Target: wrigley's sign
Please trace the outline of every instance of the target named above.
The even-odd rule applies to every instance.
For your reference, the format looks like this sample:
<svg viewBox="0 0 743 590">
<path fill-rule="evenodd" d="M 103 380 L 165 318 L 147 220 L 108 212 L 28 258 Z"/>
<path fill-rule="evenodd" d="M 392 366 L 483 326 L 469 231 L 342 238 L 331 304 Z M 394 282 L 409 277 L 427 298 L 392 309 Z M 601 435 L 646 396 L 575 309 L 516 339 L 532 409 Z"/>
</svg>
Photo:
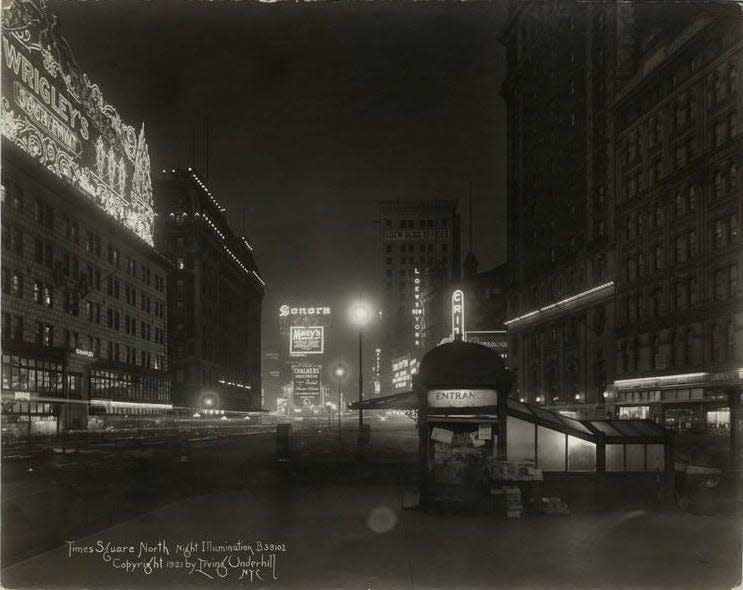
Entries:
<svg viewBox="0 0 743 590">
<path fill-rule="evenodd" d="M 66 40 L 61 36 L 59 27 L 45 0 L 3 1 L 2 15 L 1 70 L 2 82 L 0 128 L 1 134 L 23 152 L 59 178 L 77 188 L 82 195 L 149 244 L 153 244 L 154 215 L 149 153 L 143 124 L 138 134 L 135 128 L 123 122 L 115 108 L 106 102 L 99 88 L 80 69 Z"/>
<path fill-rule="evenodd" d="M 492 406 L 497 405 L 497 392 L 493 389 L 435 389 L 429 391 L 427 398 L 429 407 L 435 408 Z"/>
</svg>

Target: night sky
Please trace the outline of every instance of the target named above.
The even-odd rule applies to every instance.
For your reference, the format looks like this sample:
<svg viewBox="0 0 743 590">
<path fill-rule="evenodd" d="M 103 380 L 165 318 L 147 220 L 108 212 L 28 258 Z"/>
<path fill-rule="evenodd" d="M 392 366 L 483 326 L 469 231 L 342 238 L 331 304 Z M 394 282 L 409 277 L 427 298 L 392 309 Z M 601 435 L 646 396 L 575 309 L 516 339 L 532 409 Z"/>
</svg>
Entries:
<svg viewBox="0 0 743 590">
<path fill-rule="evenodd" d="M 484 270 L 504 261 L 505 253 L 505 107 L 499 93 L 505 70 L 505 53 L 497 38 L 505 17 L 504 2 L 336 2 L 290 3 L 105 0 L 50 2 L 79 63 L 128 123 L 147 128 L 154 181 L 164 168 L 193 165 L 193 130 L 197 130 L 196 167 L 205 173 L 204 122 L 208 118 L 211 131 L 209 181 L 213 194 L 227 208 L 231 225 L 238 233 L 247 232 L 267 287 L 263 316 L 263 347 L 275 345 L 278 337 L 277 307 L 284 302 L 332 305 L 339 328 L 337 345 L 347 342 L 345 311 L 349 301 L 359 295 L 376 300 L 375 216 L 378 199 L 459 198 L 465 243 L 469 182 L 473 182 L 475 252 Z"/>
</svg>

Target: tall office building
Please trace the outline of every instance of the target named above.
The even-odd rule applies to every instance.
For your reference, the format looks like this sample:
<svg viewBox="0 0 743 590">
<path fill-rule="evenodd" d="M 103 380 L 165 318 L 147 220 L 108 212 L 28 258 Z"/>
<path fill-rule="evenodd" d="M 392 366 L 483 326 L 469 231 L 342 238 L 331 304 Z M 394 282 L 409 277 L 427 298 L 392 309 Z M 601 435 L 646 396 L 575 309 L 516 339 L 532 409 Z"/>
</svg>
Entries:
<svg viewBox="0 0 743 590">
<path fill-rule="evenodd" d="M 508 261 L 511 289 L 509 299 L 510 367 L 515 373 L 515 394 L 532 402 L 563 407 L 576 404 L 600 406 L 614 369 L 614 291 L 613 146 L 610 140 L 610 102 L 614 91 L 615 11 L 613 3 L 511 2 L 507 25 L 501 38 L 507 52 L 508 73 L 502 89 L 507 106 L 508 194 Z"/>
<path fill-rule="evenodd" d="M 4 436 L 31 435 L 101 426 L 107 420 L 163 413 L 171 408 L 166 350 L 167 336 L 166 278 L 170 263 L 153 249 L 153 200 L 148 149 L 144 130 L 128 126 L 78 67 L 45 4 L 13 2 L 3 8 L 2 183 L 2 391 Z"/>
<path fill-rule="evenodd" d="M 743 13 L 738 6 L 719 3 L 680 3 L 671 7 L 639 3 L 620 4 L 622 36 L 629 43 L 618 56 L 618 69 L 621 79 L 614 105 L 616 170 L 617 304 L 617 355 L 616 401 L 623 415 L 652 418 L 684 428 L 729 427 L 739 405 L 743 376 L 739 370 L 743 359 L 743 313 L 738 273 L 743 261 L 739 227 L 743 205 L 741 171 L 743 163 L 743 137 L 740 118 L 743 108 L 740 75 L 743 68 Z"/>
<path fill-rule="evenodd" d="M 424 329 L 425 311 L 420 308 L 423 281 L 450 282 L 460 278 L 460 221 L 456 200 L 411 200 L 407 201 L 383 201 L 379 203 L 378 236 L 378 270 L 381 282 L 383 325 L 383 335 L 380 349 L 381 377 L 380 393 L 385 394 L 409 388 L 416 365 L 424 353 L 422 333 Z"/>
<path fill-rule="evenodd" d="M 224 208 L 218 202 L 196 171 L 188 170 L 163 171 L 162 182 L 158 183 L 156 244 L 176 265 L 169 275 L 170 345 L 174 403 L 180 406 L 207 412 L 246 411 L 261 411 L 261 312 L 265 286 L 254 261 L 252 247 L 245 237 L 235 235 L 228 225 Z"/>
</svg>

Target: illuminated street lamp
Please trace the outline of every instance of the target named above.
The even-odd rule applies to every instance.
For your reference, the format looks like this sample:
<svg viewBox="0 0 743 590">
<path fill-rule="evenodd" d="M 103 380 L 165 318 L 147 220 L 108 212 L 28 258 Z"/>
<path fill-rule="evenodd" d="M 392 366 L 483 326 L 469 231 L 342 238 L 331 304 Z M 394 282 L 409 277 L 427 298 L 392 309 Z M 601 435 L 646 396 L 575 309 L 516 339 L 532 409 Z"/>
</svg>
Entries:
<svg viewBox="0 0 743 590">
<path fill-rule="evenodd" d="M 334 374 L 337 380 L 338 384 L 338 433 L 339 441 L 341 438 L 341 418 L 342 408 L 341 387 L 341 383 L 346 373 L 346 368 L 340 364 L 335 367 Z"/>
<path fill-rule="evenodd" d="M 371 316 L 371 311 L 368 305 L 363 302 L 357 302 L 352 305 L 350 312 L 351 321 L 359 328 L 359 360 L 358 375 L 359 381 L 358 385 L 359 403 L 359 444 L 362 440 L 363 422 L 363 411 L 361 406 L 363 398 L 363 363 L 362 352 L 363 328 L 369 323 Z"/>
</svg>

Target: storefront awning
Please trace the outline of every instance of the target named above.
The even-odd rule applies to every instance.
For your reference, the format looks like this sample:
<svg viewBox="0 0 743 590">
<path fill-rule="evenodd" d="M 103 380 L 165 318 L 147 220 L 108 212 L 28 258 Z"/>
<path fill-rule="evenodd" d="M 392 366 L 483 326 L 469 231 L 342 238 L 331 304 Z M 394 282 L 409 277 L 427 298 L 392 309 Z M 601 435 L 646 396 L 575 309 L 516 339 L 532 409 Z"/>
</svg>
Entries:
<svg viewBox="0 0 743 590">
<path fill-rule="evenodd" d="M 359 401 L 348 404 L 349 409 L 358 410 L 360 405 L 363 410 L 384 410 L 388 409 L 403 410 L 414 410 L 418 408 L 418 401 L 415 392 L 410 391 L 400 393 L 371 398 L 364 400 L 359 405 Z"/>
<path fill-rule="evenodd" d="M 582 420 L 568 417 L 535 405 L 520 402 L 512 399 L 507 399 L 507 415 L 540 425 L 584 439 L 594 441 L 601 439 L 608 443 L 628 440 L 643 441 L 662 441 L 666 430 L 648 420 L 626 420 L 602 419 Z M 410 391 L 364 400 L 361 404 L 362 410 L 414 410 L 418 408 L 418 400 L 415 392 Z M 471 408 L 452 408 L 453 413 L 462 414 Z M 359 409 L 359 402 L 349 404 L 350 409 Z"/>
</svg>

